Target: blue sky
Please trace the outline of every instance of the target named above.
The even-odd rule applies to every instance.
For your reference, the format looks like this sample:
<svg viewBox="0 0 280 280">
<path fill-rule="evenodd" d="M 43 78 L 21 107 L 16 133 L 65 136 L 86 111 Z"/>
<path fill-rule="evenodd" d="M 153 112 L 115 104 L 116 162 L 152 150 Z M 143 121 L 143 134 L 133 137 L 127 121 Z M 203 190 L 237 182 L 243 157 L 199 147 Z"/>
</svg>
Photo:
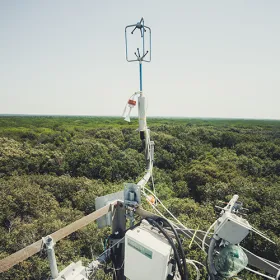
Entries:
<svg viewBox="0 0 280 280">
<path fill-rule="evenodd" d="M 126 25 L 135 23 L 143 16 L 146 24 L 152 28 L 152 62 L 144 65 L 143 89 L 149 100 L 148 116 L 165 116 L 280 119 L 280 35 L 280 1 L 241 0 L 229 1 L 220 0 L 174 1 L 119 1 L 27 0 L 0 0 L 0 114 L 117 115 L 121 114 L 128 98 L 139 88 L 137 63 L 127 63 L 125 59 L 124 30 Z"/>
</svg>

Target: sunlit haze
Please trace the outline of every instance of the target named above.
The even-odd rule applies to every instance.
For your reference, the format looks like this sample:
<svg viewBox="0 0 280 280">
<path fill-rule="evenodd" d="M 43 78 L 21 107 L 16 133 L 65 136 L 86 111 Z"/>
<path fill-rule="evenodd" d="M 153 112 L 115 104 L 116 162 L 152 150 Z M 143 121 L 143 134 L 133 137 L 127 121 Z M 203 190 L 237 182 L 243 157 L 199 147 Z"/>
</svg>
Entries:
<svg viewBox="0 0 280 280">
<path fill-rule="evenodd" d="M 76 1 L 0 0 L 0 114 L 83 115 L 121 115 L 127 99 L 139 88 L 138 64 L 125 62 L 125 53 L 124 29 L 127 24 L 135 24 L 143 16 L 146 24 L 152 28 L 152 62 L 143 65 L 143 89 L 149 100 L 148 116 L 157 116 L 280 119 L 280 36 L 280 1 L 247 0 L 243 1 L 206 0 L 202 1 L 123 1 Z"/>
</svg>

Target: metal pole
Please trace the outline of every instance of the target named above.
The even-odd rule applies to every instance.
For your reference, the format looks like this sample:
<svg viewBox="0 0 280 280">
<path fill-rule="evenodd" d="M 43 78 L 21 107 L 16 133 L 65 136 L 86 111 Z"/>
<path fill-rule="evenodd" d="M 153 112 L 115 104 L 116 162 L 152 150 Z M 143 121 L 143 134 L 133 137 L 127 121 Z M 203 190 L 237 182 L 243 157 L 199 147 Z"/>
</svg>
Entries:
<svg viewBox="0 0 280 280">
<path fill-rule="evenodd" d="M 142 61 L 139 61 L 139 68 L 140 82 L 140 90 L 142 93 Z"/>
<path fill-rule="evenodd" d="M 118 204 L 115 206 L 113 214 L 112 227 L 112 233 L 111 237 L 114 238 L 110 241 L 112 241 L 112 245 L 117 242 L 122 238 L 125 236 L 126 225 L 125 208 L 123 202 L 119 201 L 118 200 Z M 124 245 L 121 241 L 118 245 L 113 248 L 112 249 L 114 258 L 114 262 L 113 262 L 117 269 L 115 274 L 113 277 L 114 280 L 123 280 L 125 279 L 124 272 Z"/>
<path fill-rule="evenodd" d="M 50 235 L 48 236 L 43 238 L 43 241 L 45 245 L 46 246 L 49 263 L 50 266 L 52 279 L 56 279 L 59 275 L 56 261 L 54 249 L 55 242 L 54 242 L 52 237 Z"/>
</svg>

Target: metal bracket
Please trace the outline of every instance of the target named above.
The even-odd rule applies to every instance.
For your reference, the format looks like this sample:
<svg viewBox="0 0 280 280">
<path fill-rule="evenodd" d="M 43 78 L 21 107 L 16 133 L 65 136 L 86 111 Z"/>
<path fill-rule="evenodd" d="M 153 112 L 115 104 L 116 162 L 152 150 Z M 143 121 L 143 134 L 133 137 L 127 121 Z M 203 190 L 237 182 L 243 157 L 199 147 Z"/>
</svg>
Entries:
<svg viewBox="0 0 280 280">
<path fill-rule="evenodd" d="M 138 185 L 131 183 L 127 183 L 125 184 L 124 193 L 124 202 L 127 212 L 126 216 L 130 221 L 130 226 L 133 226 L 134 224 L 135 219 L 134 216 L 135 209 L 141 204 L 141 189 Z"/>
<path fill-rule="evenodd" d="M 131 183 L 127 183 L 125 184 L 124 193 L 124 202 L 125 206 L 129 206 L 134 207 L 139 206 L 141 203 L 141 190 L 139 186 L 135 184 Z"/>
<path fill-rule="evenodd" d="M 123 191 L 120 191 L 118 192 L 106 195 L 101 197 L 97 197 L 95 200 L 95 206 L 96 210 L 97 210 L 111 203 L 112 201 L 119 200 L 123 201 L 124 199 L 124 195 Z M 97 219 L 98 228 L 102 228 L 107 226 L 111 226 L 112 224 L 112 212 L 109 212 L 104 216 Z"/>
</svg>

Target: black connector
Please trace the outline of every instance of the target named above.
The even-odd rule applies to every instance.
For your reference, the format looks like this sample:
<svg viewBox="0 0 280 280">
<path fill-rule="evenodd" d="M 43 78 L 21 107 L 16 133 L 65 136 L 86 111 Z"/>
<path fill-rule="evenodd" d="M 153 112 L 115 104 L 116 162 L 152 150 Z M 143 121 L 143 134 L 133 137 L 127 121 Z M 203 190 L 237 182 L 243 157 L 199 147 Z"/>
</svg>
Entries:
<svg viewBox="0 0 280 280">
<path fill-rule="evenodd" d="M 140 138 L 141 140 L 145 140 L 145 135 L 144 131 L 140 131 Z"/>
</svg>

